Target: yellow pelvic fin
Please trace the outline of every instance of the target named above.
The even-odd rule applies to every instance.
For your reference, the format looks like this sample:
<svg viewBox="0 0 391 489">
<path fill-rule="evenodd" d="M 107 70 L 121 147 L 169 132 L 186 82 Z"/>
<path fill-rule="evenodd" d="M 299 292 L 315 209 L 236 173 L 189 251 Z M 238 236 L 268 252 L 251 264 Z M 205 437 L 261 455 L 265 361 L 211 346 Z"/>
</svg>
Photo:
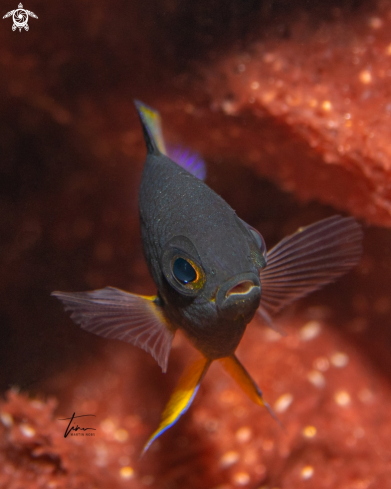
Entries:
<svg viewBox="0 0 391 489">
<path fill-rule="evenodd" d="M 269 405 L 263 399 L 262 393 L 247 371 L 234 354 L 233 355 L 219 359 L 219 361 L 223 367 L 232 377 L 253 402 L 266 408 L 274 419 L 282 426 L 281 423 L 276 416 Z"/>
<path fill-rule="evenodd" d="M 146 125 L 158 148 L 161 153 L 166 155 L 167 154 L 164 140 L 162 130 L 161 118 L 159 113 L 151 108 L 141 103 L 138 103 L 137 106 L 139 112 L 142 117 L 144 124 Z"/>
<path fill-rule="evenodd" d="M 184 414 L 190 406 L 196 394 L 200 384 L 210 364 L 212 362 L 204 357 L 202 357 L 189 365 L 181 376 L 177 385 L 163 413 L 159 427 L 150 437 L 144 447 L 142 455 L 147 451 L 153 441 L 157 438 L 176 422 L 182 414 Z"/>
</svg>

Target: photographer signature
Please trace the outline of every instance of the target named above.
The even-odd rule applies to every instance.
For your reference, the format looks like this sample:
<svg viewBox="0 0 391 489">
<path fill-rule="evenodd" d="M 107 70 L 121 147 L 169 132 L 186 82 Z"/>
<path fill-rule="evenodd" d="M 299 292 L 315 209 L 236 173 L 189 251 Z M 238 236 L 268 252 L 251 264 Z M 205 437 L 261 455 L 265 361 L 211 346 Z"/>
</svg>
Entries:
<svg viewBox="0 0 391 489">
<path fill-rule="evenodd" d="M 82 415 L 76 416 L 74 412 L 71 418 L 64 418 L 59 420 L 70 420 L 64 434 L 64 438 L 65 438 L 73 431 L 77 432 L 78 431 L 97 430 L 94 428 L 89 428 L 79 427 L 77 423 L 76 422 L 76 426 L 72 425 L 74 419 L 84 417 L 90 416 L 94 416 L 95 417 L 96 416 L 92 414 Z"/>
</svg>

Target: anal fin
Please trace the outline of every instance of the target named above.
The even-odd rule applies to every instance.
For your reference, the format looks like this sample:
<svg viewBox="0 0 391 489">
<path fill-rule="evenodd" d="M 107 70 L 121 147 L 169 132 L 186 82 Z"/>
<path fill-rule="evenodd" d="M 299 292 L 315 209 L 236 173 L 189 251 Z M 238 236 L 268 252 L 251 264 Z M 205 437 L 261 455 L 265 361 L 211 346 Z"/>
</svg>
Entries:
<svg viewBox="0 0 391 489">
<path fill-rule="evenodd" d="M 266 408 L 274 419 L 282 426 L 280 422 L 269 405 L 263 398 L 262 393 L 259 388 L 241 363 L 234 354 L 227 357 L 221 358 L 219 360 L 223 367 L 231 376 L 252 401 L 257 404 Z"/>
<path fill-rule="evenodd" d="M 203 357 L 198 359 L 189 365 L 181 376 L 177 385 L 171 396 L 169 401 L 163 413 L 159 427 L 150 437 L 144 447 L 142 455 L 146 452 L 154 440 L 157 438 L 176 422 L 182 414 L 186 412 L 190 406 L 198 390 L 200 383 L 204 376 L 210 365 L 211 361 Z"/>
<path fill-rule="evenodd" d="M 143 349 L 153 356 L 165 373 L 167 369 L 168 359 L 174 334 L 173 328 L 167 323 L 155 296 L 149 297 L 129 293 L 113 287 L 107 287 L 102 289 L 86 292 L 78 292 L 72 293 L 55 291 L 51 294 L 62 301 L 67 311 L 72 311 L 71 318 L 85 330 L 106 338 L 117 339 L 130 343 Z"/>
</svg>

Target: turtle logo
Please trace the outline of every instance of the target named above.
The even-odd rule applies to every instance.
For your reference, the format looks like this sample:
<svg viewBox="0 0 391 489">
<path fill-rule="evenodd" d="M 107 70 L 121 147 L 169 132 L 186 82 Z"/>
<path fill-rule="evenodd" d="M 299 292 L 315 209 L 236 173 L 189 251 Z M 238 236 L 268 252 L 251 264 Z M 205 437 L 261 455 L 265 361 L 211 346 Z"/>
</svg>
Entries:
<svg viewBox="0 0 391 489">
<path fill-rule="evenodd" d="M 29 30 L 28 21 L 28 17 L 30 16 L 38 19 L 38 16 L 32 12 L 28 10 L 23 9 L 22 3 L 19 3 L 18 8 L 9 12 L 3 16 L 3 19 L 7 18 L 11 16 L 13 17 L 13 22 L 12 30 L 14 31 L 18 28 L 21 33 L 22 27 L 27 31 Z"/>
</svg>

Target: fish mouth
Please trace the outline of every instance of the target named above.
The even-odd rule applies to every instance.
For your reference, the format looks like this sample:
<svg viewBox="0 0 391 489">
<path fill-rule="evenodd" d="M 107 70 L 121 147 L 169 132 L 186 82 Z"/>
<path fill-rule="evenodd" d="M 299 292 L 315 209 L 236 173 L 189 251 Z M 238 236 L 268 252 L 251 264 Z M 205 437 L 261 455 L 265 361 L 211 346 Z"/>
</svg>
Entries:
<svg viewBox="0 0 391 489">
<path fill-rule="evenodd" d="M 259 285 L 254 284 L 254 282 L 250 280 L 243 280 L 238 283 L 229 289 L 226 293 L 225 297 L 227 298 L 231 296 L 232 295 L 245 295 L 251 292 L 251 291 L 254 287 L 258 287 L 259 289 Z"/>
<path fill-rule="evenodd" d="M 259 277 L 251 271 L 246 273 L 242 273 L 232 277 L 221 285 L 218 290 L 216 296 L 216 303 L 217 309 L 220 315 L 227 319 L 234 320 L 241 315 L 246 321 L 250 321 L 259 305 L 261 296 L 261 287 Z"/>
</svg>

